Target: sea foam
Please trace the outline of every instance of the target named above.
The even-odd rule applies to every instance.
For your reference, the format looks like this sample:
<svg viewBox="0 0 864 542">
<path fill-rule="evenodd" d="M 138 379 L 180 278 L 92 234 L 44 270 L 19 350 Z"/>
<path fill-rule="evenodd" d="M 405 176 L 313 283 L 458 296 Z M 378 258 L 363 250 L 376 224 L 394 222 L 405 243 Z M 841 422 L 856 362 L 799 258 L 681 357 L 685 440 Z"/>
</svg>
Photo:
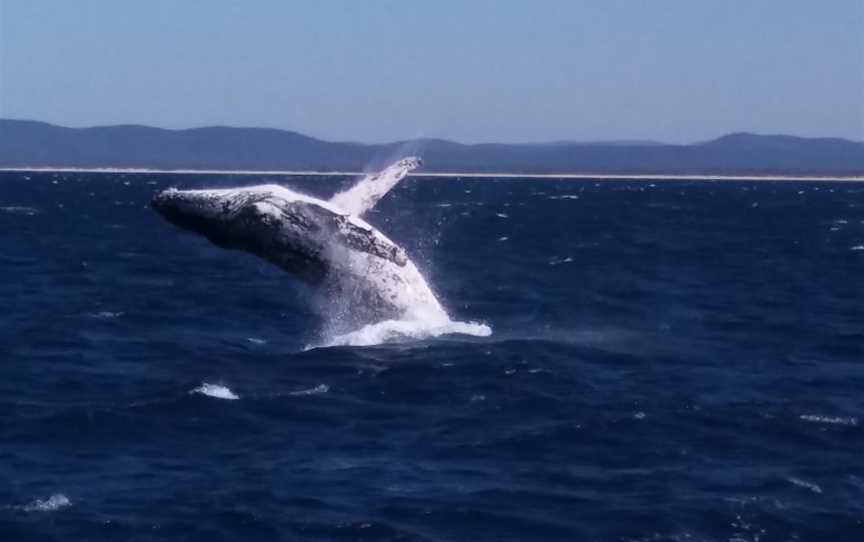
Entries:
<svg viewBox="0 0 864 542">
<path fill-rule="evenodd" d="M 29 512 L 41 512 L 54 511 L 71 505 L 71 501 L 64 494 L 55 494 L 44 500 L 38 499 L 22 507 L 23 510 Z"/>
<path fill-rule="evenodd" d="M 459 334 L 480 337 L 487 337 L 491 335 L 492 331 L 488 325 L 475 322 L 448 321 L 444 323 L 432 323 L 419 320 L 386 320 L 364 326 L 358 330 L 332 337 L 321 346 L 369 346 L 387 343 L 429 339 L 451 334 Z"/>
<path fill-rule="evenodd" d="M 856 417 L 852 417 L 827 416 L 811 414 L 800 415 L 801 420 L 815 423 L 819 423 L 833 425 L 855 426 L 859 423 Z"/>
</svg>

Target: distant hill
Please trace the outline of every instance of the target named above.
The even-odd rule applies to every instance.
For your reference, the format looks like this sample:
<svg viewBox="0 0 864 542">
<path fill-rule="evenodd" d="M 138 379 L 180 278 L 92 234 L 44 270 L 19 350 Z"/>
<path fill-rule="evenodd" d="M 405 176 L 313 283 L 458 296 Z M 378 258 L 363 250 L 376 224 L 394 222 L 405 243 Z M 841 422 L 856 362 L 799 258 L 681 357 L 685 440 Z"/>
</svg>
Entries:
<svg viewBox="0 0 864 542">
<path fill-rule="evenodd" d="M 674 145 L 642 141 L 624 141 L 585 143 L 563 141 L 544 144 L 508 144 L 494 143 L 467 145 L 444 140 L 426 139 L 376 145 L 342 142 L 327 142 L 290 131 L 256 128 L 211 127 L 182 130 L 169 130 L 137 125 L 127 125 L 85 128 L 68 128 L 35 121 L 0 119 L 0 167 L 53 167 L 187 169 L 356 171 L 376 166 L 402 155 L 417 154 L 425 159 L 424 171 L 476 172 L 625 174 L 631 173 L 853 175 L 864 175 L 864 143 L 835 138 L 805 138 L 780 135 L 730 134 L 711 141 L 690 145 Z"/>
</svg>

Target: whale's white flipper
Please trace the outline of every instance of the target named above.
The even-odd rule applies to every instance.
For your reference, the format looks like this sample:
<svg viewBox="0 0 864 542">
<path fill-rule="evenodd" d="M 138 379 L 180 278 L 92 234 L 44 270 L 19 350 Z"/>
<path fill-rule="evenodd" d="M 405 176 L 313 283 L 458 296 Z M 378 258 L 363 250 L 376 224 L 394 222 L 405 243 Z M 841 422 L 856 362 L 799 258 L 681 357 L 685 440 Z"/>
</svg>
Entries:
<svg viewBox="0 0 864 542">
<path fill-rule="evenodd" d="M 349 189 L 339 193 L 331 198 L 330 203 L 336 207 L 354 216 L 360 216 L 370 209 L 403 178 L 411 171 L 423 163 L 417 157 L 408 157 L 400 160 L 380 172 L 366 176 Z"/>
</svg>

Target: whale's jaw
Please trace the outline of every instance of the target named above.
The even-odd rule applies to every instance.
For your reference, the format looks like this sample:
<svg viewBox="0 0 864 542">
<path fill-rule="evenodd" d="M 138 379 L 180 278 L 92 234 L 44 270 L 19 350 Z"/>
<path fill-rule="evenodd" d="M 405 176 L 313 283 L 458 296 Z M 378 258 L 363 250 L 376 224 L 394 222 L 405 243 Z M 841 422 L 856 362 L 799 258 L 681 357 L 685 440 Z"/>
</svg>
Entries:
<svg viewBox="0 0 864 542">
<path fill-rule="evenodd" d="M 227 227 L 227 219 L 224 199 L 213 194 L 201 191 L 182 191 L 174 189 L 168 189 L 157 194 L 150 202 L 151 207 L 159 213 L 164 219 L 179 227 L 203 235 L 216 244 L 222 246 L 226 244 L 223 238 L 227 232 L 222 231 Z"/>
</svg>

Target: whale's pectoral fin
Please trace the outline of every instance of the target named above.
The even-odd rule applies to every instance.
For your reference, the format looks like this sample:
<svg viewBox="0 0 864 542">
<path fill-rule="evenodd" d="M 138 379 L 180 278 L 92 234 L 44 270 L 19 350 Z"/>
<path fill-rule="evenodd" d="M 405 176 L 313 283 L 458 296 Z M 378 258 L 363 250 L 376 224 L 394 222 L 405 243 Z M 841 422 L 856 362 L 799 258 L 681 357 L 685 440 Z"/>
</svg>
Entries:
<svg viewBox="0 0 864 542">
<path fill-rule="evenodd" d="M 350 188 L 333 196 L 330 203 L 350 214 L 356 216 L 360 216 L 370 209 L 403 178 L 411 171 L 421 165 L 422 161 L 414 156 L 400 160 L 379 173 L 366 176 Z"/>
</svg>

